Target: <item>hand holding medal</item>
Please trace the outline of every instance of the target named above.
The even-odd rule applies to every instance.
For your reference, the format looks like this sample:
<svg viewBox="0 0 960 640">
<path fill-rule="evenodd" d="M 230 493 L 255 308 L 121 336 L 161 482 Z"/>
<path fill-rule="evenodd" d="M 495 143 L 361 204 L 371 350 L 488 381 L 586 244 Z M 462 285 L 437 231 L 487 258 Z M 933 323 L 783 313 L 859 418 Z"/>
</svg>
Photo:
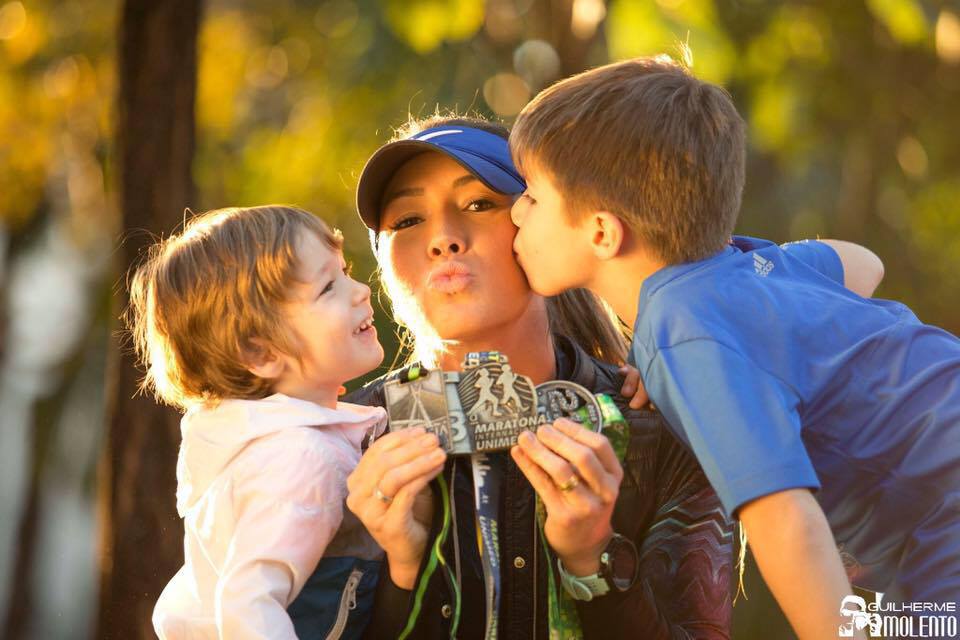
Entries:
<svg viewBox="0 0 960 640">
<path fill-rule="evenodd" d="M 347 506 L 363 523 L 375 540 L 386 551 L 392 582 L 403 588 L 412 588 L 426 545 L 432 511 L 432 495 L 426 485 L 443 469 L 447 454 L 440 448 L 437 436 L 419 427 L 388 433 L 372 443 L 348 479 Z"/>
<path fill-rule="evenodd" d="M 570 420 L 561 418 L 550 425 L 543 425 L 535 434 L 528 432 L 521 435 L 518 445 L 511 449 L 512 457 L 543 501 L 547 514 L 544 530 L 548 542 L 568 570 L 575 575 L 589 575 L 597 572 L 601 554 L 612 536 L 611 517 L 623 475 L 622 468 L 608 439 L 600 433 L 593 432 Z"/>
</svg>

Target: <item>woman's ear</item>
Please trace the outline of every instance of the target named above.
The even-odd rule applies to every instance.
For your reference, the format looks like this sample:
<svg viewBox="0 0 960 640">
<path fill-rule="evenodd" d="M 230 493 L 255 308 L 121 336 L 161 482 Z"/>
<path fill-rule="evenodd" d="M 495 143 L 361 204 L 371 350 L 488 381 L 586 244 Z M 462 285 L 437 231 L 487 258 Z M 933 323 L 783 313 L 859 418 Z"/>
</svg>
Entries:
<svg viewBox="0 0 960 640">
<path fill-rule="evenodd" d="M 601 260 L 609 260 L 618 256 L 625 240 L 625 228 L 621 219 L 612 213 L 605 211 L 598 211 L 591 214 L 588 223 L 591 228 L 591 246 L 596 257 Z"/>
<path fill-rule="evenodd" d="M 245 365 L 248 371 L 257 377 L 269 380 L 273 380 L 280 377 L 284 370 L 284 361 L 279 352 L 267 342 L 259 338 L 252 338 L 244 355 Z"/>
</svg>

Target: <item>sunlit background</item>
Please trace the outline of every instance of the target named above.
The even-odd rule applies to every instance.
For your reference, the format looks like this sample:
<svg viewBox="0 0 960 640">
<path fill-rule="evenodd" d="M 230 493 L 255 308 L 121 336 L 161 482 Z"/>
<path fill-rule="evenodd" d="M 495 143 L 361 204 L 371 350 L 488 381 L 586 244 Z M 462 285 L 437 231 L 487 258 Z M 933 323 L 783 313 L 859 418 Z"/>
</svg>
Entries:
<svg viewBox="0 0 960 640">
<path fill-rule="evenodd" d="M 831 235 L 863 243 L 882 256 L 887 276 L 877 295 L 904 300 L 926 321 L 960 332 L 960 4 L 927 0 L 768 1 L 764 0 L 487 0 L 210 0 L 204 7 L 200 31 L 196 114 L 195 201 L 181 203 L 192 210 L 273 202 L 297 203 L 343 228 L 349 253 L 361 275 L 373 272 L 365 231 L 353 215 L 353 190 L 363 161 L 409 114 L 428 115 L 438 107 L 476 111 L 509 122 L 536 92 L 560 77 L 609 61 L 664 51 L 685 60 L 697 75 L 728 87 L 751 129 L 748 175 L 739 232 L 782 240 Z M 99 602 L 98 469 L 114 378 L 111 352 L 125 265 L 117 257 L 121 242 L 171 228 L 124 228 L 117 192 L 118 22 L 123 3 L 119 0 L 0 1 L 0 638 L 94 638 Z M 773 637 L 768 621 L 740 612 L 736 638 Z M 764 598 L 754 575 L 747 593 Z M 146 534 L 142 552 L 152 552 Z"/>
</svg>

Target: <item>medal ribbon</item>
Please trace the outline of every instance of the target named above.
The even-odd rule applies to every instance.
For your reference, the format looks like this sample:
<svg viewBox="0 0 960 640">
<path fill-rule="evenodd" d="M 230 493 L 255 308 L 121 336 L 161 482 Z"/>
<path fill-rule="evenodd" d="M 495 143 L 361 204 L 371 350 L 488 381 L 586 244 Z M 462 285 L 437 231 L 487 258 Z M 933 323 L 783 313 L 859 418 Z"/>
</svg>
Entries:
<svg viewBox="0 0 960 640">
<path fill-rule="evenodd" d="M 497 639 L 501 589 L 500 562 L 500 550 L 498 530 L 498 519 L 502 479 L 506 469 L 505 453 L 476 453 L 471 455 L 471 465 L 473 474 L 478 536 L 484 576 L 486 607 L 485 640 L 493 640 Z"/>
</svg>

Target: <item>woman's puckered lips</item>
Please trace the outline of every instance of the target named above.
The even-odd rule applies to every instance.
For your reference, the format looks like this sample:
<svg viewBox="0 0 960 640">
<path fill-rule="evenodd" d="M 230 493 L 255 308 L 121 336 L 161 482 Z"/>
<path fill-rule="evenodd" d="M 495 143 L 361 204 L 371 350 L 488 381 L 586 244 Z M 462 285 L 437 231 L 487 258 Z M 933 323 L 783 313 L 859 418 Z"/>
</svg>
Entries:
<svg viewBox="0 0 960 640">
<path fill-rule="evenodd" d="M 455 294 L 465 289 L 473 277 L 469 268 L 462 262 L 451 260 L 437 265 L 429 273 L 427 279 L 427 288 L 444 294 Z"/>
</svg>

